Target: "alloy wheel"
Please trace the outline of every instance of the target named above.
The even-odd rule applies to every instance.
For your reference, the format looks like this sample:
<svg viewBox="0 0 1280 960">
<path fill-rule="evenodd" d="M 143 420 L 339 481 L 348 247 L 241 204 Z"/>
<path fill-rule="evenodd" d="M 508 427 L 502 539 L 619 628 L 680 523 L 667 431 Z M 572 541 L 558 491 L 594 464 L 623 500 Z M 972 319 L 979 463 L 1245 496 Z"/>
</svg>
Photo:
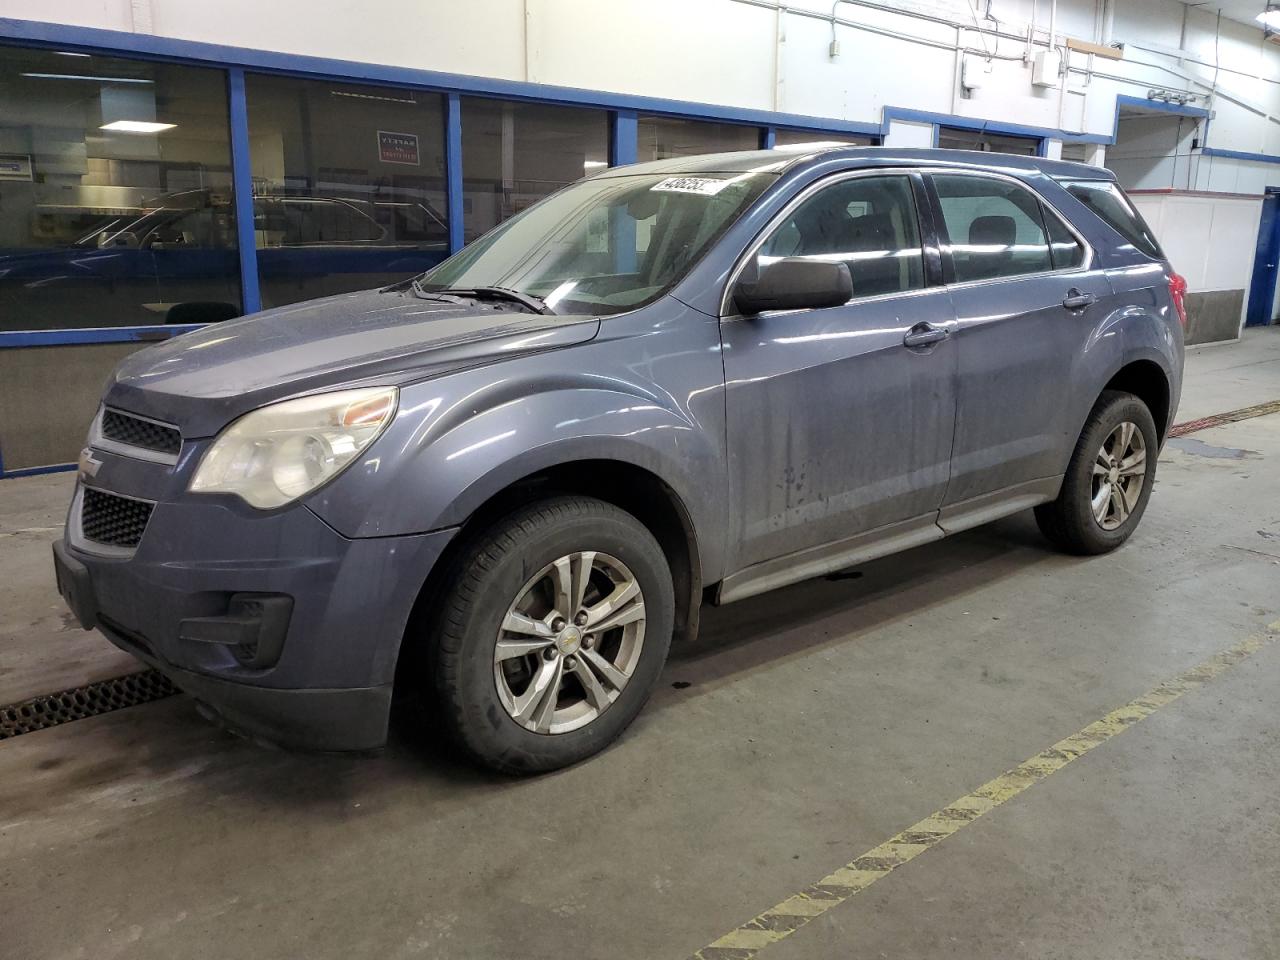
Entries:
<svg viewBox="0 0 1280 960">
<path fill-rule="evenodd" d="M 1095 519 L 1103 530 L 1114 530 L 1124 524 L 1138 504 L 1144 486 L 1147 471 L 1145 438 L 1138 426 L 1131 421 L 1123 421 L 1110 432 L 1097 452 L 1092 470 L 1091 507 Z"/>
<path fill-rule="evenodd" d="M 494 676 L 499 697 L 509 716 L 527 729 L 542 734 L 562 734 L 590 724 L 614 703 L 631 678 L 643 648 L 646 618 L 643 594 L 638 581 L 623 562 L 605 553 L 585 551 L 565 555 L 542 568 L 523 585 L 507 612 L 497 636 L 494 653 Z"/>
</svg>

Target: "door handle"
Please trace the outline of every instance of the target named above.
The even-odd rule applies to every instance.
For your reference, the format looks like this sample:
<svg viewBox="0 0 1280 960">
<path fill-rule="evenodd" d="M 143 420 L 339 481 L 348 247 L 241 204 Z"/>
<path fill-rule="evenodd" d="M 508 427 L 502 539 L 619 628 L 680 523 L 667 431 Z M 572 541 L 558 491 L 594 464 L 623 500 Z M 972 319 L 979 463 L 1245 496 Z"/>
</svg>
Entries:
<svg viewBox="0 0 1280 960">
<path fill-rule="evenodd" d="M 1097 297 L 1089 293 L 1083 293 L 1075 288 L 1071 288 L 1062 302 L 1062 306 L 1069 310 L 1083 310 L 1092 305 L 1097 301 Z"/>
<path fill-rule="evenodd" d="M 931 345 L 946 339 L 950 336 L 950 332 L 947 328 L 938 326 L 927 322 L 922 322 L 914 325 L 905 335 L 903 341 L 904 345 L 909 348 L 917 348 Z"/>
</svg>

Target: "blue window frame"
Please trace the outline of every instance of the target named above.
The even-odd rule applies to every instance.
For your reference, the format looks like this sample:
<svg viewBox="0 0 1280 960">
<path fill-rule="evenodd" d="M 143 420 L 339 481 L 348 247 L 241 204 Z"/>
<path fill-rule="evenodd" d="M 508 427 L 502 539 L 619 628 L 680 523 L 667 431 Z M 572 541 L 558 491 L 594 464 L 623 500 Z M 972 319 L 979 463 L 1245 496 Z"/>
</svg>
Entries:
<svg viewBox="0 0 1280 960">
<path fill-rule="evenodd" d="M 361 84 L 398 90 L 439 95 L 441 136 L 438 162 L 441 190 L 440 255 L 461 249 L 466 228 L 463 155 L 467 101 L 481 105 L 480 97 L 511 104 L 592 107 L 605 111 L 605 140 L 591 145 L 589 159 L 595 164 L 597 152 L 612 166 L 639 160 L 642 116 L 651 130 L 720 131 L 713 139 L 736 146 L 772 146 L 776 131 L 801 132 L 812 140 L 877 137 L 879 125 L 598 92 L 275 53 L 33 21 L 4 20 L 0 22 L 0 44 L 36 55 L 41 51 L 88 53 L 91 59 L 106 58 L 133 68 L 219 75 L 220 115 L 230 153 L 221 165 L 230 182 L 212 201 L 188 212 L 192 220 L 220 222 L 226 238 L 216 270 L 207 264 L 199 283 L 188 277 L 188 286 L 208 286 L 209 291 L 190 290 L 180 298 L 182 307 L 169 316 L 170 301 L 161 299 L 152 308 L 166 307 L 164 324 L 113 322 L 109 325 L 21 328 L 11 324 L 0 330 L 0 348 L 82 343 L 148 341 L 195 329 L 200 323 L 256 310 L 273 301 L 263 296 L 264 220 L 254 189 L 264 181 L 263 159 L 252 129 L 254 90 L 259 77 L 267 74 L 338 84 Z M 159 237 L 155 254 L 165 252 L 166 242 L 182 251 L 175 232 L 173 237 Z"/>
</svg>

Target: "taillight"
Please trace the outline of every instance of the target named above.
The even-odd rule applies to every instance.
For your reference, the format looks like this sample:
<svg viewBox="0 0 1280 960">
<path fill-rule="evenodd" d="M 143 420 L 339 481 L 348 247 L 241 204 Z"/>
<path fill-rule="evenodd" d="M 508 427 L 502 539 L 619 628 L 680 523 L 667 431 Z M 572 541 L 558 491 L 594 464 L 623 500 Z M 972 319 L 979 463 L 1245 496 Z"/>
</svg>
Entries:
<svg viewBox="0 0 1280 960">
<path fill-rule="evenodd" d="M 1168 278 L 1170 295 L 1181 324 L 1185 328 L 1187 324 L 1187 317 L 1185 305 L 1185 299 L 1188 288 L 1186 279 L 1178 273 L 1171 271 Z"/>
</svg>

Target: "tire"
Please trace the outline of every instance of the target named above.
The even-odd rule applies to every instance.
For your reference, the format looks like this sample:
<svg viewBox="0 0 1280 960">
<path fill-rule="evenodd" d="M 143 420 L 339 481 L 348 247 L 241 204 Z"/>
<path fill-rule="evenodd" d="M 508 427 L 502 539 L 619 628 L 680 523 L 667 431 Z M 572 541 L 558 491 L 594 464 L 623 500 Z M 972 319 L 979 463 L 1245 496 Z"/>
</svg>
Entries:
<svg viewBox="0 0 1280 960">
<path fill-rule="evenodd" d="M 1128 540 L 1142 518 L 1154 484 L 1159 440 L 1153 417 L 1144 402 L 1130 393 L 1105 390 L 1092 410 L 1073 453 L 1057 500 L 1035 507 L 1037 524 L 1047 539 L 1066 552 L 1081 555 L 1096 555 L 1112 551 Z M 1124 441 L 1124 424 L 1134 427 L 1124 450 L 1135 453 L 1139 440 L 1142 448 L 1142 476 L 1135 478 L 1136 462 L 1131 455 L 1118 462 L 1112 453 L 1116 444 Z M 1103 486 L 1118 491 L 1112 498 L 1101 491 Z M 1130 482 L 1140 478 L 1140 487 L 1134 492 Z M 1119 467 L 1115 472 L 1105 467 L 1108 462 Z"/>
<path fill-rule="evenodd" d="M 444 725 L 454 742 L 477 763 L 508 774 L 532 773 L 568 766 L 603 750 L 623 732 L 647 701 L 666 660 L 674 623 L 674 587 L 665 555 L 653 535 L 630 514 L 597 499 L 563 496 L 528 505 L 494 523 L 462 549 L 447 578 L 433 637 L 431 672 Z M 583 594 L 578 613 L 591 612 L 606 630 L 592 634 L 590 623 L 579 627 L 566 613 L 573 599 L 559 592 L 562 588 Z M 537 689 L 549 690 L 557 682 L 560 695 L 552 702 Z M 603 606 L 605 596 L 620 599 L 612 611 Z M 622 599 L 633 583 L 639 595 Z M 526 654 L 506 656 L 529 645 Z M 600 666 L 602 660 L 615 670 L 612 674 Z M 500 642 L 505 659 L 497 661 Z"/>
</svg>

